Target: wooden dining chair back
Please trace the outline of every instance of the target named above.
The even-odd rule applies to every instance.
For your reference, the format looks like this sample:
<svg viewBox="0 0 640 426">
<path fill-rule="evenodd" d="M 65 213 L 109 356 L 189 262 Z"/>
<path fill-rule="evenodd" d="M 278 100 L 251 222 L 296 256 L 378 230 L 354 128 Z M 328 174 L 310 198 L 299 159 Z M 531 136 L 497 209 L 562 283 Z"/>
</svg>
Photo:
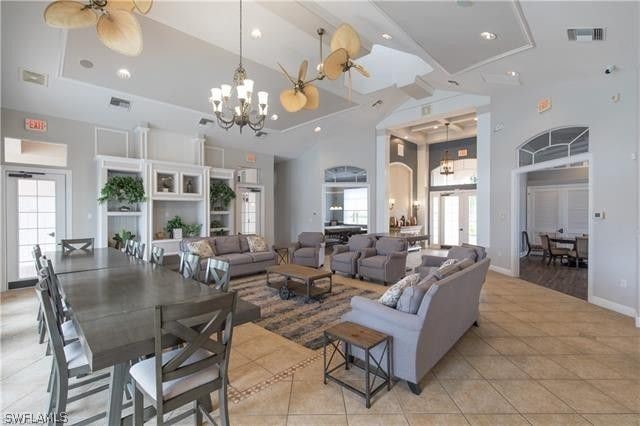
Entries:
<svg viewBox="0 0 640 426">
<path fill-rule="evenodd" d="M 200 257 L 194 254 L 186 252 L 181 252 L 180 257 L 180 263 L 178 272 L 185 278 L 197 279 L 200 271 Z"/>
<path fill-rule="evenodd" d="M 149 260 L 150 263 L 162 266 L 164 263 L 164 248 L 157 246 L 152 245 Z"/>
<path fill-rule="evenodd" d="M 45 325 L 41 306 L 38 303 L 38 310 L 36 319 L 38 328 L 38 343 L 44 343 L 46 333 L 46 329 Z M 32 248 L 32 257 L 34 261 L 34 264 L 36 275 L 37 276 L 42 268 L 41 262 L 42 254 L 41 247 L 36 243 Z"/>
<path fill-rule="evenodd" d="M 541 234 L 540 236 L 542 244 L 546 254 L 549 258 L 547 264 L 551 264 L 551 260 L 555 264 L 558 257 L 562 263 L 562 259 L 569 256 L 569 249 L 564 248 L 560 248 L 553 245 L 548 235 L 546 234 Z M 543 255 L 543 262 L 545 258 Z"/>
<path fill-rule="evenodd" d="M 51 260 L 45 257 L 41 257 L 41 262 L 44 266 L 39 270 L 39 275 L 43 281 L 44 285 L 46 285 L 48 291 L 53 302 L 55 316 L 61 333 L 63 332 L 60 328 L 62 323 L 67 320 L 57 277 L 54 270 Z"/>
<path fill-rule="evenodd" d="M 224 292 L 227 292 L 229 288 L 230 274 L 230 263 L 221 259 L 209 258 L 207 264 L 207 268 L 205 272 L 204 280 L 205 284 L 210 285 L 214 283 L 215 288 Z"/>
<path fill-rule="evenodd" d="M 143 402 L 143 393 L 152 399 L 157 411 L 156 424 L 163 424 L 163 415 L 190 403 L 195 403 L 194 408 L 180 415 L 181 419 L 192 414 L 196 414 L 196 424 L 202 424 L 203 414 L 215 424 L 207 409 L 211 392 L 219 391 L 220 420 L 223 425 L 229 425 L 227 398 L 228 369 L 233 331 L 233 319 L 237 298 L 235 291 L 213 295 L 198 300 L 169 305 L 156 306 L 154 331 L 155 353 L 153 357 L 134 365 L 129 372 L 136 385 L 134 400 L 134 424 L 142 424 Z M 162 353 L 167 340 L 182 342 L 182 347 L 168 352 Z M 212 336 L 222 334 L 222 340 L 213 340 Z M 155 382 L 150 382 L 149 374 L 155 374 Z"/>
<path fill-rule="evenodd" d="M 137 258 L 138 259 L 142 260 L 144 259 L 146 244 L 141 242 L 135 241 L 133 247 L 133 256 Z"/>
<path fill-rule="evenodd" d="M 81 238 L 79 239 L 62 239 L 61 242 L 62 247 L 63 255 L 68 255 L 75 251 L 80 250 L 85 252 L 89 254 L 93 254 L 94 250 L 94 238 Z"/>
<path fill-rule="evenodd" d="M 588 237 L 576 237 L 576 252 L 578 256 L 582 259 L 587 259 L 588 257 Z"/>
<path fill-rule="evenodd" d="M 522 233 L 522 240 L 523 246 L 527 251 L 526 256 L 529 256 L 532 251 L 534 251 L 543 252 L 543 256 L 544 254 L 544 249 L 542 245 L 538 244 L 531 244 L 531 242 L 529 238 L 528 232 L 523 230 Z"/>
</svg>

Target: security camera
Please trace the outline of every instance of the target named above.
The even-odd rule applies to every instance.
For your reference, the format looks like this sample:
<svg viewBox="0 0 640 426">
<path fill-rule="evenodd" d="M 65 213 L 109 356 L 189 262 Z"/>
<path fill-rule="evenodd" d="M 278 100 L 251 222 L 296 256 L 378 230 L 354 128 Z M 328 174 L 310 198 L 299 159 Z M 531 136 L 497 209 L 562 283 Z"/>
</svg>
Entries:
<svg viewBox="0 0 640 426">
<path fill-rule="evenodd" d="M 611 74 L 618 69 L 617 68 L 615 65 L 610 65 L 605 68 L 604 73 L 607 75 Z"/>
</svg>

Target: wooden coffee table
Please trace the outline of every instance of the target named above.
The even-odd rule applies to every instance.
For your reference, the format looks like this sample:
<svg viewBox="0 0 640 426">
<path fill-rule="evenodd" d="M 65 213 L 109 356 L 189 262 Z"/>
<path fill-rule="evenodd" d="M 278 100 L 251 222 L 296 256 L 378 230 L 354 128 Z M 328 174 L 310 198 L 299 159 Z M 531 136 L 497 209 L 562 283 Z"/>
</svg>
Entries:
<svg viewBox="0 0 640 426">
<path fill-rule="evenodd" d="M 267 279 L 267 286 L 278 290 L 281 299 L 287 300 L 294 295 L 304 296 L 306 302 L 316 299 L 320 296 L 332 292 L 332 272 L 294 264 L 282 264 L 272 266 L 266 268 Z M 282 282 L 272 283 L 269 279 L 271 274 L 277 274 L 282 276 L 286 279 Z M 319 287 L 315 285 L 316 280 L 329 278 L 329 284 L 328 288 Z"/>
</svg>

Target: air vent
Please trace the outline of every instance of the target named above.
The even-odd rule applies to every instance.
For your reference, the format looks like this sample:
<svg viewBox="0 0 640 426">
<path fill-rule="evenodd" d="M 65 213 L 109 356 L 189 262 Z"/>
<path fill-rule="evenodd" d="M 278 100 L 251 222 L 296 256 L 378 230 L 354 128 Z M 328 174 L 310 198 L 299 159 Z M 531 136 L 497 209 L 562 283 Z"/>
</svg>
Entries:
<svg viewBox="0 0 640 426">
<path fill-rule="evenodd" d="M 266 138 L 268 135 L 268 133 L 263 131 L 257 131 L 255 134 L 256 137 L 261 138 Z"/>
<path fill-rule="evenodd" d="M 206 118 L 202 117 L 204 118 L 201 118 L 198 124 L 201 126 L 206 126 L 214 124 L 214 121 L 210 119 Z"/>
<path fill-rule="evenodd" d="M 115 97 L 111 97 L 110 104 L 111 106 L 121 108 L 128 110 L 130 110 L 131 104 L 132 103 L 128 100 Z"/>
<path fill-rule="evenodd" d="M 48 79 L 48 75 L 39 73 L 25 69 L 21 69 L 21 79 L 25 82 L 36 84 L 43 86 L 47 86 Z"/>
<path fill-rule="evenodd" d="M 567 30 L 568 40 L 571 41 L 587 42 L 596 41 L 603 41 L 605 38 L 605 28 L 575 28 Z"/>
</svg>

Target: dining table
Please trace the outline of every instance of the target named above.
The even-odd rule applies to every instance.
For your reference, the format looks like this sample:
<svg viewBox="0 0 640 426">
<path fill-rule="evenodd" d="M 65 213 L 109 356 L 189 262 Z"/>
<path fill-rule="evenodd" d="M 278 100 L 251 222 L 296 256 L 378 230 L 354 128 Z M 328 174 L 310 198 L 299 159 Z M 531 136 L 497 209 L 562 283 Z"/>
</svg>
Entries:
<svg viewBox="0 0 640 426">
<path fill-rule="evenodd" d="M 127 374 L 132 361 L 154 353 L 154 311 L 156 306 L 196 300 L 220 293 L 220 291 L 192 279 L 186 278 L 174 271 L 164 267 L 138 261 L 121 264 L 118 254 L 102 252 L 94 258 L 96 269 L 89 269 L 89 258 L 81 262 L 76 258 L 61 256 L 55 268 L 68 271 L 58 275 L 61 293 L 67 305 L 92 372 L 110 368 L 111 372 L 107 410 L 107 425 L 122 425 L 123 397 L 127 383 Z M 234 318 L 234 326 L 260 319 L 260 307 L 238 298 Z M 83 270 L 71 271 L 72 265 L 82 265 Z M 167 347 L 177 343 L 168 340 Z M 69 261 L 68 268 L 63 267 Z M 86 253 L 87 258 L 93 257 Z"/>
<path fill-rule="evenodd" d="M 136 264 L 142 264 L 145 262 L 133 256 L 128 255 L 121 251 L 110 247 L 104 248 L 96 248 L 92 251 L 80 250 L 76 250 L 66 254 L 61 250 L 46 252 L 44 253 L 45 257 L 51 260 L 56 275 L 85 271 L 111 268 Z"/>
</svg>

